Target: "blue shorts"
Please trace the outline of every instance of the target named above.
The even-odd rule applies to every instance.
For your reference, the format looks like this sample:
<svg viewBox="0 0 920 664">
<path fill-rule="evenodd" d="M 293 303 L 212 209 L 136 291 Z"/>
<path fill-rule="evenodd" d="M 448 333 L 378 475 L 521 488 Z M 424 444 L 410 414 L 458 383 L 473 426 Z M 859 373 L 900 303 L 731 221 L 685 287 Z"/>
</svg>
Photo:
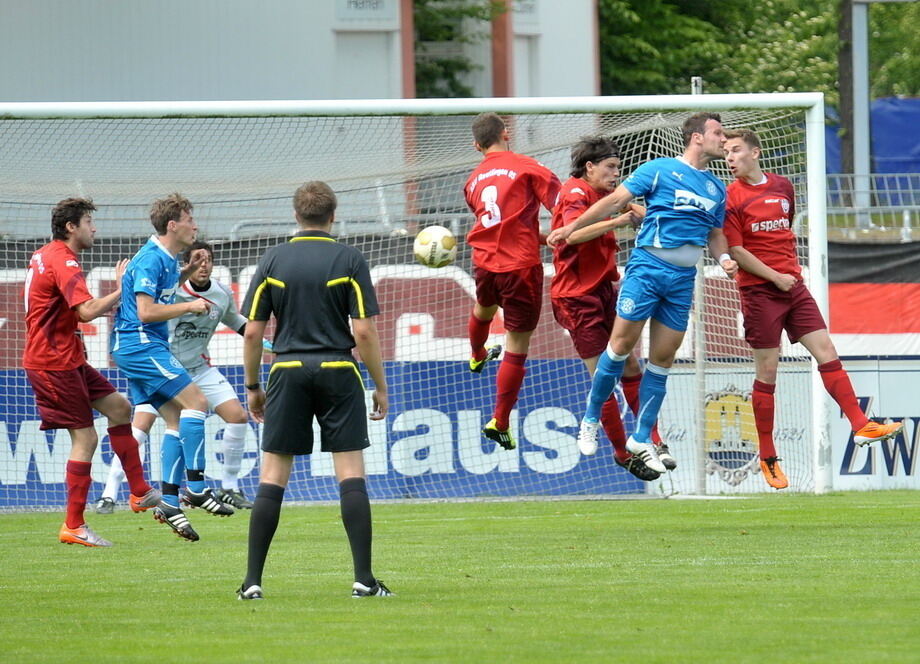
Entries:
<svg viewBox="0 0 920 664">
<path fill-rule="evenodd" d="M 155 342 L 146 345 L 119 349 L 112 353 L 115 363 L 128 380 L 129 384 L 131 399 L 134 404 L 148 403 L 157 408 L 171 400 L 187 386 L 192 383 L 192 379 L 188 373 L 170 352 L 167 345 Z"/>
<path fill-rule="evenodd" d="M 687 328 L 690 309 L 692 305 L 696 267 L 679 267 L 662 260 L 640 248 L 635 248 L 632 253 L 626 267 L 625 277 L 621 283 L 617 306 L 617 316 L 630 321 L 642 321 L 654 318 L 673 330 L 684 332 Z"/>
</svg>

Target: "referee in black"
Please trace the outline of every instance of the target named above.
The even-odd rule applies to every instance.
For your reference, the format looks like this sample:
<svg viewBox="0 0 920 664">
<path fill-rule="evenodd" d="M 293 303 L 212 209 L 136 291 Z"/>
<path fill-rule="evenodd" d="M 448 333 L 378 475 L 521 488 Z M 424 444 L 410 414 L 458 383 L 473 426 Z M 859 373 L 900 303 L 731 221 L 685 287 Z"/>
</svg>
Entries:
<svg viewBox="0 0 920 664">
<path fill-rule="evenodd" d="M 243 600 L 262 599 L 262 575 L 267 553 L 279 521 L 280 509 L 295 457 L 313 452 L 313 417 L 319 421 L 322 451 L 333 452 L 334 468 L 340 491 L 341 514 L 352 552 L 354 572 L 353 597 L 392 596 L 388 588 L 373 575 L 371 563 L 372 527 L 370 506 L 366 487 L 363 451 L 369 445 L 362 378 L 351 352 L 355 345 L 374 382 L 372 421 L 385 418 L 388 408 L 387 388 L 374 316 L 380 313 L 366 260 L 357 249 L 336 242 L 330 233 L 337 202 L 336 195 L 326 183 L 315 181 L 302 185 L 294 194 L 293 205 L 300 231 L 286 243 L 271 248 L 261 257 L 242 309 L 248 320 L 244 337 L 244 369 L 249 411 L 257 422 L 264 422 L 260 483 L 250 518 L 247 574 L 237 594 Z M 271 314 L 277 319 L 273 344 L 276 357 L 269 374 L 266 392 L 260 382 L 263 333 Z"/>
</svg>

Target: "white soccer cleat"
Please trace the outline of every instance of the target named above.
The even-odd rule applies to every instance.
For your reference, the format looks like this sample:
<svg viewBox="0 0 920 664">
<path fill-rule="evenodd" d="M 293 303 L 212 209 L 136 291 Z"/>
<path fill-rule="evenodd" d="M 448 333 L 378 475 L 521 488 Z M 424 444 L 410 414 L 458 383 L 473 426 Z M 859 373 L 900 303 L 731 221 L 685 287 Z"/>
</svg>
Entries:
<svg viewBox="0 0 920 664">
<path fill-rule="evenodd" d="M 583 455 L 590 456 L 595 454 L 598 448 L 598 434 L 599 422 L 594 422 L 582 419 L 577 440 L 578 448 Z"/>
<path fill-rule="evenodd" d="M 645 463 L 647 467 L 659 473 L 665 473 L 667 469 L 658 456 L 657 451 L 653 443 L 644 443 L 636 441 L 631 435 L 627 440 L 626 447 L 627 451 L 637 457 Z"/>
</svg>

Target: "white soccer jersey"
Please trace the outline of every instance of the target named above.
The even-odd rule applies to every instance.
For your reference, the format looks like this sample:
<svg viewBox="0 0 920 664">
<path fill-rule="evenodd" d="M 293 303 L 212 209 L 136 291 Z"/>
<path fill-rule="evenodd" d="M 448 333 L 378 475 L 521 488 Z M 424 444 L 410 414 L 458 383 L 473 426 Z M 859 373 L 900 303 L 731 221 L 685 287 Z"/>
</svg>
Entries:
<svg viewBox="0 0 920 664">
<path fill-rule="evenodd" d="M 176 291 L 175 302 L 187 302 L 197 298 L 203 299 L 211 305 L 208 314 L 185 314 L 178 318 L 170 321 L 170 342 L 172 354 L 190 373 L 209 364 L 208 345 L 220 321 L 236 332 L 248 321 L 239 312 L 230 288 L 211 278 L 210 287 L 204 291 L 196 291 L 189 282 L 183 283 Z"/>
</svg>

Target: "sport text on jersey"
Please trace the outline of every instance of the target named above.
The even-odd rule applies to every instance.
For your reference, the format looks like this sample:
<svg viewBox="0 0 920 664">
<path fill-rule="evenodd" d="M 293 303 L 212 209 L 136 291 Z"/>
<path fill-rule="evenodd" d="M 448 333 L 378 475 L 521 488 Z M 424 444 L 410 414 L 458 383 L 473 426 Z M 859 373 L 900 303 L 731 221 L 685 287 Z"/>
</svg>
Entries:
<svg viewBox="0 0 920 664">
<path fill-rule="evenodd" d="M 684 210 L 695 209 L 707 212 L 711 211 L 719 203 L 711 199 L 691 191 L 680 189 L 675 189 L 674 210 Z"/>
<path fill-rule="evenodd" d="M 194 323 L 186 322 L 179 322 L 176 326 L 173 332 L 173 338 L 179 340 L 210 339 L 214 331 L 211 329 L 202 329 L 197 327 Z"/>
<path fill-rule="evenodd" d="M 781 230 L 788 230 L 790 227 L 790 220 L 786 217 L 775 219 L 767 220 L 751 223 L 751 232 L 757 232 L 761 231 L 766 232 Z"/>
<path fill-rule="evenodd" d="M 474 192 L 478 183 L 485 179 L 502 176 L 507 177 L 512 180 L 516 179 L 517 175 L 516 171 L 504 168 L 495 168 L 480 174 L 470 183 L 469 188 L 470 195 Z"/>
</svg>

